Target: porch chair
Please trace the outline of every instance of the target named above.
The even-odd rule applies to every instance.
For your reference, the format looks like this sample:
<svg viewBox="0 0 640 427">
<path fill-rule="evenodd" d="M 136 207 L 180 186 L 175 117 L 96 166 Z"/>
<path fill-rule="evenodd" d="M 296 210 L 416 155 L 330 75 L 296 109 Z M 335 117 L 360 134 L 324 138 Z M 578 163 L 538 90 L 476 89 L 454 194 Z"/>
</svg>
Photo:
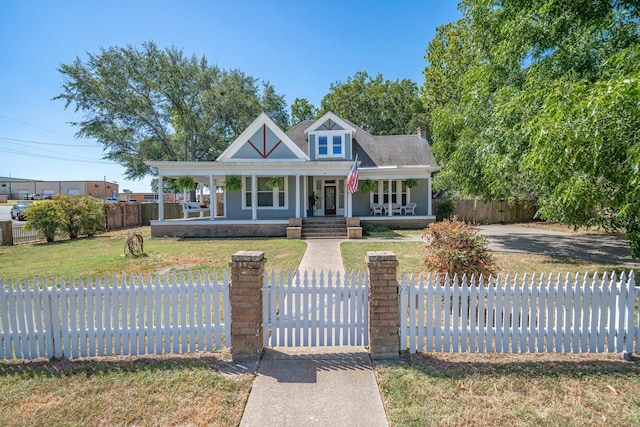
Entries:
<svg viewBox="0 0 640 427">
<path fill-rule="evenodd" d="M 414 215 L 415 213 L 415 209 L 417 205 L 417 204 L 413 202 L 409 202 L 405 207 L 404 205 L 405 215 Z"/>
<path fill-rule="evenodd" d="M 373 204 L 369 207 L 371 207 L 371 215 L 374 215 L 372 216 L 378 215 L 382 216 L 383 214 L 383 206 L 381 205 Z"/>
<path fill-rule="evenodd" d="M 398 203 L 393 203 L 392 206 L 392 215 L 401 215 L 402 213 L 402 206 Z"/>
</svg>

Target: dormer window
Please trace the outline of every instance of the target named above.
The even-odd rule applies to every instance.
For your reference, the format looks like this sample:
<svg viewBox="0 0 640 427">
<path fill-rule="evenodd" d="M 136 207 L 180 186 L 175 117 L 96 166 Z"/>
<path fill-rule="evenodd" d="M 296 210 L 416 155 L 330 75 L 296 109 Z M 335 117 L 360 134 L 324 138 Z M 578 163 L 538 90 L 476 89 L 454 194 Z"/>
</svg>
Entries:
<svg viewBox="0 0 640 427">
<path fill-rule="evenodd" d="M 344 158 L 345 148 L 344 131 L 329 131 L 325 132 L 317 132 L 317 158 Z"/>
</svg>

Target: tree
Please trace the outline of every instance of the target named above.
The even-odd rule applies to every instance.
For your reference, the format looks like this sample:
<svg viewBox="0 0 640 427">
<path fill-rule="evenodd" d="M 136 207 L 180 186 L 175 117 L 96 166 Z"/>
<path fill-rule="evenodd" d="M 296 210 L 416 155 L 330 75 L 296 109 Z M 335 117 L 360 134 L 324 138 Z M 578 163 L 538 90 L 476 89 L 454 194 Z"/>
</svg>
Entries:
<svg viewBox="0 0 640 427">
<path fill-rule="evenodd" d="M 607 70 L 603 79 L 591 83 L 586 79 L 577 80 L 571 73 L 555 81 L 545 90 L 544 106 L 527 124 L 532 137 L 532 146 L 525 159 L 526 165 L 535 172 L 540 193 L 540 216 L 552 218 L 577 226 L 599 226 L 609 230 L 624 229 L 634 257 L 640 257 L 640 134 L 640 45 L 631 50 L 624 51 L 608 60 L 603 67 Z"/>
<path fill-rule="evenodd" d="M 226 71 L 208 64 L 206 58 L 188 57 L 174 47 L 161 50 L 153 42 L 147 42 L 139 49 L 133 47 L 100 49 L 99 54 L 89 54 L 86 62 L 76 58 L 72 64 L 64 64 L 58 69 L 65 79 L 62 93 L 55 98 L 66 101 L 65 108 L 73 106 L 84 114 L 83 120 L 73 124 L 79 128 L 78 137 L 94 138 L 105 147 L 107 153 L 105 157 L 125 166 L 127 178 L 141 178 L 153 171 L 145 164 L 144 160 L 164 160 L 183 161 L 214 160 L 242 130 L 264 110 L 279 124 L 289 124 L 283 96 L 277 95 L 271 84 L 265 83 L 261 92 L 255 79 L 237 70 Z"/>
<path fill-rule="evenodd" d="M 99 232 L 105 230 L 105 211 L 104 202 L 100 199 L 89 196 L 56 195 L 53 200 L 62 208 L 66 217 L 66 220 L 61 228 L 68 234 L 70 239 L 76 239 L 82 235 L 93 237 Z"/>
<path fill-rule="evenodd" d="M 339 116 L 347 119 L 374 135 L 397 135 L 414 133 L 419 125 L 425 125 L 426 119 L 424 107 L 419 97 L 417 84 L 407 79 L 392 81 L 384 80 L 381 74 L 372 79 L 366 72 L 357 72 L 353 77 L 349 77 L 346 83 L 338 82 L 330 84 L 330 91 L 322 100 L 318 116 L 330 111 Z"/>
<path fill-rule="evenodd" d="M 46 242 L 53 242 L 57 233 L 67 230 L 68 218 L 60 204 L 53 200 L 47 200 L 39 202 L 33 203 L 25 212 L 26 221 L 25 230 L 34 230 L 46 238 Z"/>
<path fill-rule="evenodd" d="M 311 104 L 306 98 L 296 98 L 291 106 L 291 124 L 295 125 L 305 120 L 312 120 L 317 118 L 318 111 L 316 107 Z"/>
<path fill-rule="evenodd" d="M 638 171 L 634 166 L 637 123 L 632 115 L 637 111 L 636 62 L 640 37 L 640 15 L 636 1 L 534 0 L 530 1 L 462 0 L 463 20 L 439 29 L 427 52 L 429 64 L 425 70 L 424 97 L 432 131 L 433 151 L 443 170 L 436 185 L 445 186 L 463 195 L 484 198 L 522 198 L 537 201 L 541 218 L 562 220 L 570 224 L 624 229 L 632 245 L 632 253 L 640 256 L 637 208 L 630 197 L 634 196 Z"/>
</svg>

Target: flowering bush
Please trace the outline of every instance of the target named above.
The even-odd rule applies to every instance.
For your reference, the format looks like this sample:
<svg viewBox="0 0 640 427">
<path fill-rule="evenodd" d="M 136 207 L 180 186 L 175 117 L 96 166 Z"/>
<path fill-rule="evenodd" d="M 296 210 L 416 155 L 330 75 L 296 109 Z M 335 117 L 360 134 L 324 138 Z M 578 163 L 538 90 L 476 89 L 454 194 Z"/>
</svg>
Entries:
<svg viewBox="0 0 640 427">
<path fill-rule="evenodd" d="M 496 273 L 495 261 L 488 247 L 488 241 L 468 224 L 455 218 L 446 219 L 441 222 L 432 223 L 423 232 L 423 237 L 427 242 L 427 257 L 423 260 L 429 270 L 441 273 L 449 273 L 452 277 L 455 273 L 460 276 L 464 274 L 470 275 L 472 274 L 486 276 Z"/>
</svg>

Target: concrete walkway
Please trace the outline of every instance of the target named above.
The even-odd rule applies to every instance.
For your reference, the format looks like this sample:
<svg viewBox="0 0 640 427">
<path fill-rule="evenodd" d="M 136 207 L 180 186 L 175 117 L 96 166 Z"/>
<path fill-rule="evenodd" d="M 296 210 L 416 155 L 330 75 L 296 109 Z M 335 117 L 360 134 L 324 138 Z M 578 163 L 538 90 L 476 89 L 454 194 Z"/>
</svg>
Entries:
<svg viewBox="0 0 640 427">
<path fill-rule="evenodd" d="M 310 272 L 314 270 L 318 271 L 323 270 L 327 272 L 330 271 L 335 274 L 338 271 L 343 272 L 344 268 L 341 255 L 340 246 L 341 239 L 312 239 L 304 241 L 307 243 L 307 248 L 299 265 L 298 269 L 302 274 L 306 271 Z"/>
<path fill-rule="evenodd" d="M 328 347 L 298 348 L 277 347 L 265 350 L 259 365 L 257 374 L 240 425 L 245 427 L 256 426 L 365 426 L 369 427 L 388 426 L 384 409 L 369 353 L 364 347 Z M 299 266 L 299 272 L 318 270 L 335 273 L 344 271 L 340 250 L 340 240 L 334 239 L 306 240 L 307 248 Z"/>
<path fill-rule="evenodd" d="M 386 416 L 368 352 L 363 347 L 338 347 L 288 348 L 278 347 L 273 349 L 267 349 L 261 361 L 240 425 L 245 427 L 260 426 L 325 426 L 365 426 L 370 427 L 387 426 Z"/>
</svg>

